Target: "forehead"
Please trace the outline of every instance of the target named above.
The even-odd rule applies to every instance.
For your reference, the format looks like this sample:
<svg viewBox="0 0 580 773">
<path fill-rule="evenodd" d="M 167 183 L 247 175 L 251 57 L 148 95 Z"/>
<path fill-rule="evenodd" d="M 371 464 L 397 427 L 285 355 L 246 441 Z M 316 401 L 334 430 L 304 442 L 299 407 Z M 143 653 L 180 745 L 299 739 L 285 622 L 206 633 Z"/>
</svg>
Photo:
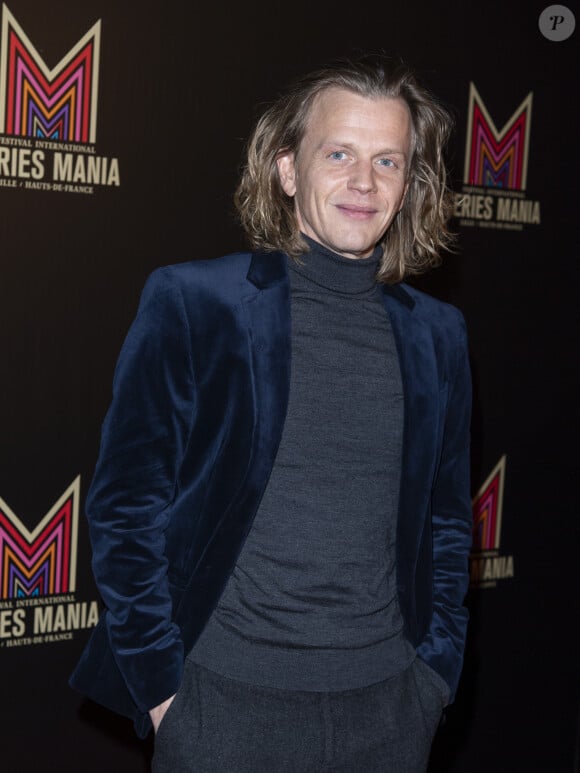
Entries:
<svg viewBox="0 0 580 773">
<path fill-rule="evenodd" d="M 330 87 L 321 92 L 314 98 L 307 117 L 304 139 L 323 139 L 324 135 L 340 134 L 362 136 L 374 136 L 378 141 L 396 138 L 401 142 L 410 143 L 412 128 L 410 111 L 404 99 L 397 97 L 370 97 L 339 87 Z"/>
</svg>

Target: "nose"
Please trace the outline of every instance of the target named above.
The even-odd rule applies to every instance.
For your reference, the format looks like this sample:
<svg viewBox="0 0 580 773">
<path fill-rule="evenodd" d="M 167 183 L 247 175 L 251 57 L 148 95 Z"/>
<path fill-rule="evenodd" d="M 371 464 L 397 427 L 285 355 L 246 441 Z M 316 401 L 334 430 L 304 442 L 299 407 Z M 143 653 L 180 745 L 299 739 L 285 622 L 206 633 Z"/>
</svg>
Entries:
<svg viewBox="0 0 580 773">
<path fill-rule="evenodd" d="M 374 169 L 370 161 L 359 160 L 351 169 L 351 173 L 348 185 L 349 189 L 355 190 L 365 194 L 371 192 L 376 189 Z"/>
</svg>

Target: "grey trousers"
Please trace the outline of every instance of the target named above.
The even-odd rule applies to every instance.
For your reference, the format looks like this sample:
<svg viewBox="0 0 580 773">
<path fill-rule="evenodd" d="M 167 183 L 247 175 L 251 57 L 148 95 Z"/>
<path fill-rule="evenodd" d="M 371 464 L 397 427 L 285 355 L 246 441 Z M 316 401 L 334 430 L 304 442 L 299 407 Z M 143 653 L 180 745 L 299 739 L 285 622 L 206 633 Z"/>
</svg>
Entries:
<svg viewBox="0 0 580 773">
<path fill-rule="evenodd" d="M 162 721 L 155 737 L 152 773 L 323 773 L 425 773 L 431 746 L 448 694 L 445 682 L 418 658 L 406 670 L 387 680 L 367 687 L 337 692 L 290 691 L 256 686 L 223 677 L 187 660 L 182 686 Z"/>
</svg>

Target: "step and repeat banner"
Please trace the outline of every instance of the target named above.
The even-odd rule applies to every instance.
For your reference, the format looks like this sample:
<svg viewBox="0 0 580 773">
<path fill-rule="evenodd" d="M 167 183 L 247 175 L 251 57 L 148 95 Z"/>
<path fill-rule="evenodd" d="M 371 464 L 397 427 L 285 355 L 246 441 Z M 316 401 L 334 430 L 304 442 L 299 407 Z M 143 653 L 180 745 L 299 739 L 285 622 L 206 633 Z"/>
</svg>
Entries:
<svg viewBox="0 0 580 773">
<path fill-rule="evenodd" d="M 438 269 L 413 283 L 462 309 L 468 325 L 474 388 L 472 434 L 473 546 L 470 561 L 470 629 L 462 685 L 434 744 L 430 771 L 578 773 L 579 664 L 575 635 L 579 609 L 577 481 L 579 477 L 578 252 L 578 5 L 519 2 L 385 4 L 342 10 L 333 5 L 260 3 L 199 7 L 192 3 L 9 0 L 0 6 L 0 410 L 2 433 L 0 476 L 0 670 L 2 689 L 2 773 L 147 771 L 151 747 L 137 740 L 130 723 L 89 702 L 68 688 L 67 680 L 97 620 L 102 605 L 93 581 L 84 500 L 97 456 L 101 422 L 109 402 L 113 367 L 148 273 L 164 264 L 221 255 L 244 246 L 231 203 L 245 140 L 260 108 L 294 77 L 336 56 L 381 50 L 403 57 L 452 111 L 456 124 L 448 155 L 455 198 L 454 224 L 459 246 Z"/>
</svg>

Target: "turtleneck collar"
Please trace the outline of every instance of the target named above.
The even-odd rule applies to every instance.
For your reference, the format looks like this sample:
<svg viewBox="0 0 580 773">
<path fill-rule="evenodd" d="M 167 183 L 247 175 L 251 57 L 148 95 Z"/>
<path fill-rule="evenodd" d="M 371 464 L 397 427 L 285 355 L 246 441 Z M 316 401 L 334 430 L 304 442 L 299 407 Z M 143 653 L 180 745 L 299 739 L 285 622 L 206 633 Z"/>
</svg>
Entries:
<svg viewBox="0 0 580 773">
<path fill-rule="evenodd" d="M 316 284 L 326 289 L 344 294 L 355 295 L 365 293 L 376 287 L 376 276 L 382 254 L 382 248 L 377 246 L 370 257 L 355 259 L 347 258 L 332 251 L 307 236 L 302 234 L 310 249 L 300 257 L 299 262 L 291 260 L 289 264 L 290 269 Z"/>
</svg>

